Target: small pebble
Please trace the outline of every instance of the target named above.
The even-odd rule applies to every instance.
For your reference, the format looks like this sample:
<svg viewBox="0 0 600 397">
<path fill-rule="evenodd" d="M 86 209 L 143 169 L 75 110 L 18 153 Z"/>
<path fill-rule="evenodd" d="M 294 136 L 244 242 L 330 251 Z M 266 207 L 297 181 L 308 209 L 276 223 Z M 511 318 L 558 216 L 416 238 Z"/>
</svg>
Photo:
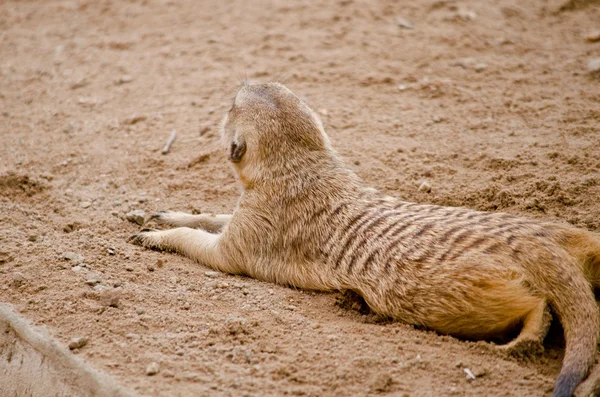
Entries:
<svg viewBox="0 0 600 397">
<path fill-rule="evenodd" d="M 73 350 L 74 349 L 78 349 L 84 347 L 88 342 L 88 338 L 86 337 L 75 337 L 70 340 L 68 344 L 69 349 Z"/>
<path fill-rule="evenodd" d="M 12 286 L 17 287 L 19 287 L 24 284 L 27 280 L 22 273 L 14 273 L 12 277 L 12 283 L 11 281 Z"/>
<path fill-rule="evenodd" d="M 225 282 L 218 282 L 217 285 L 218 288 L 224 289 L 229 287 L 229 284 Z"/>
<path fill-rule="evenodd" d="M 89 208 L 92 204 L 92 203 L 88 201 L 84 201 L 80 203 L 80 206 L 85 209 L 85 208 Z"/>
<path fill-rule="evenodd" d="M 147 265 L 147 270 L 151 272 L 154 272 L 156 269 L 155 265 L 151 264 Z"/>
<path fill-rule="evenodd" d="M 120 85 L 129 83 L 134 80 L 133 79 L 132 76 L 128 75 L 124 75 L 115 81 L 116 86 L 117 85 Z"/>
<path fill-rule="evenodd" d="M 107 250 L 109 255 L 114 256 L 116 253 L 115 249 L 111 248 L 108 248 Z"/>
<path fill-rule="evenodd" d="M 431 186 L 427 181 L 423 181 L 419 187 L 418 186 L 418 191 L 420 191 L 430 193 L 431 191 Z"/>
<path fill-rule="evenodd" d="M 141 315 L 145 313 L 146 312 L 145 309 L 141 308 L 136 308 L 136 313 L 139 315 Z"/>
<path fill-rule="evenodd" d="M 119 306 L 119 301 L 121 297 L 122 293 L 122 289 L 108 289 L 100 293 L 100 301 L 104 306 L 115 307 L 115 308 Z"/>
<path fill-rule="evenodd" d="M 586 36 L 587 41 L 592 42 L 596 42 L 600 41 L 600 30 L 595 30 L 591 32 Z"/>
<path fill-rule="evenodd" d="M 588 61 L 588 69 L 590 73 L 595 73 L 600 72 L 600 58 L 595 58 Z"/>
<path fill-rule="evenodd" d="M 475 376 L 469 368 L 465 368 L 463 369 L 466 375 L 467 380 L 475 380 L 476 378 Z"/>
<path fill-rule="evenodd" d="M 413 24 L 409 21 L 403 18 L 400 17 L 396 19 L 396 23 L 399 27 L 407 29 L 414 29 L 414 24 Z"/>
<path fill-rule="evenodd" d="M 134 115 L 124 120 L 123 121 L 124 125 L 125 124 L 133 125 L 139 122 L 144 121 L 148 118 L 147 117 L 143 115 Z"/>
<path fill-rule="evenodd" d="M 156 374 L 160 371 L 160 366 L 159 364 L 155 362 L 151 362 L 146 368 L 146 372 L 145 370 L 146 375 L 151 376 L 155 375 Z"/>
<path fill-rule="evenodd" d="M 483 63 L 477 63 L 474 67 L 474 68 L 476 72 L 480 72 L 484 71 L 487 67 L 487 64 Z"/>
<path fill-rule="evenodd" d="M 101 281 L 98 277 L 94 276 L 93 276 L 89 278 L 85 281 L 85 284 L 92 286 L 96 286 L 95 285 L 100 283 Z"/>
<path fill-rule="evenodd" d="M 203 273 L 205 276 L 210 278 L 214 278 L 218 277 L 220 273 L 215 271 L 207 271 Z"/>
<path fill-rule="evenodd" d="M 145 216 L 145 212 L 142 210 L 133 210 L 126 214 L 126 219 L 131 222 L 140 225 L 140 226 L 144 224 Z"/>
<path fill-rule="evenodd" d="M 38 235 L 29 235 L 28 237 L 28 241 L 32 242 L 36 242 L 38 237 L 36 236 Z"/>
<path fill-rule="evenodd" d="M 81 255 L 70 251 L 62 253 L 62 257 L 63 259 L 71 261 L 76 264 L 80 264 L 84 262 L 84 257 Z"/>
<path fill-rule="evenodd" d="M 392 377 L 388 374 L 378 374 L 373 379 L 370 386 L 371 390 L 378 393 L 382 393 L 390 391 L 393 381 Z"/>
</svg>

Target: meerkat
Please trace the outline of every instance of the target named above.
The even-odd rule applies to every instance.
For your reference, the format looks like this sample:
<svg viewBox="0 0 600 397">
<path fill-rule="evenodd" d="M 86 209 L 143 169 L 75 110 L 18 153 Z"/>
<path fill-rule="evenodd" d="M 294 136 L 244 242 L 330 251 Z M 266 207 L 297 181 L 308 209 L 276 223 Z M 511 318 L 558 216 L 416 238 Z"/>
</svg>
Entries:
<svg viewBox="0 0 600 397">
<path fill-rule="evenodd" d="M 244 83 L 238 90 L 231 108 L 222 121 L 221 132 L 222 143 L 243 190 L 233 214 L 209 215 L 162 211 L 152 217 L 157 223 L 175 227 L 167 230 L 143 230 L 131 237 L 132 242 L 148 248 L 178 252 L 214 269 L 233 274 L 243 274 L 264 281 L 313 290 L 350 290 L 360 294 L 373 311 L 400 321 L 468 340 L 489 340 L 516 330 L 520 333 L 514 340 L 497 348 L 510 354 L 543 349 L 542 343 L 550 324 L 550 308 L 557 314 L 564 328 L 566 349 L 562 367 L 555 384 L 553 397 L 571 396 L 587 375 L 594 362 L 600 327 L 600 318 L 592 287 L 600 285 L 600 235 L 567 226 L 549 224 L 504 213 L 480 212 L 468 209 L 406 202 L 387 196 L 368 186 L 344 164 L 333 148 L 318 116 L 291 91 L 279 83 L 253 84 Z"/>
</svg>

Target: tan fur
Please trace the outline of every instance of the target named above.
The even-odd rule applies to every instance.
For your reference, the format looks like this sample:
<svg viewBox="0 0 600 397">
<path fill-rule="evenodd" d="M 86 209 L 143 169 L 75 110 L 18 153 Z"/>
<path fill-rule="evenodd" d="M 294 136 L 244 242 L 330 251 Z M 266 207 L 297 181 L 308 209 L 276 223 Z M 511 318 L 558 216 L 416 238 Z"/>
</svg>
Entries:
<svg viewBox="0 0 600 397">
<path fill-rule="evenodd" d="M 567 227 L 548 225 L 507 214 L 479 212 L 465 209 L 404 202 L 384 195 L 369 187 L 343 164 L 333 149 L 317 115 L 286 87 L 276 83 L 242 86 L 223 122 L 222 141 L 243 189 L 236 209 L 230 217 L 161 212 L 154 217 L 163 224 L 204 228 L 212 232 L 183 227 L 162 231 L 144 231 L 132 237 L 133 241 L 147 247 L 177 251 L 213 268 L 236 274 L 246 274 L 261 280 L 303 288 L 322 290 L 352 290 L 360 294 L 374 311 L 408 323 L 467 339 L 486 339 L 499 337 L 522 325 L 521 335 L 502 349 L 513 353 L 541 345 L 549 324 L 548 303 L 558 315 L 564 327 L 567 346 L 562 369 L 556 384 L 554 396 L 568 396 L 586 376 L 594 358 L 600 321 L 590 282 L 597 286 L 600 245 L 597 235 Z"/>
</svg>

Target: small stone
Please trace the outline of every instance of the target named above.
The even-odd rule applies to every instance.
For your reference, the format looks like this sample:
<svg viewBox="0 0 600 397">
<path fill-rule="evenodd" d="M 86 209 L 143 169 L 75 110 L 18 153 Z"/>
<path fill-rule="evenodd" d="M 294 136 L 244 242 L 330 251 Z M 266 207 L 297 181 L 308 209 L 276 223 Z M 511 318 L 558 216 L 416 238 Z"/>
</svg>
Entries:
<svg viewBox="0 0 600 397">
<path fill-rule="evenodd" d="M 132 340 L 136 340 L 136 341 L 140 339 L 140 335 L 138 334 L 132 333 L 128 333 L 127 335 L 126 333 L 126 338 Z"/>
<path fill-rule="evenodd" d="M 294 311 L 298 309 L 296 306 L 292 305 L 285 305 L 282 307 L 286 310 Z"/>
<path fill-rule="evenodd" d="M 122 281 L 118 280 L 117 280 L 113 282 L 113 287 L 115 287 L 116 288 L 121 286 L 122 285 Z"/>
<path fill-rule="evenodd" d="M 213 271 L 208 271 L 204 272 L 204 274 L 205 276 L 211 278 L 215 278 L 219 276 L 220 274 L 219 272 Z"/>
<path fill-rule="evenodd" d="M 142 210 L 133 210 L 126 214 L 126 219 L 131 222 L 140 225 L 140 226 L 144 224 L 145 218 L 145 212 Z"/>
<path fill-rule="evenodd" d="M 400 17 L 396 19 L 396 24 L 400 27 L 406 29 L 414 29 L 414 24 L 413 24 L 409 21 L 403 18 Z"/>
<path fill-rule="evenodd" d="M 132 76 L 128 75 L 124 75 L 115 81 L 115 85 L 120 85 L 129 83 L 134 80 L 133 79 Z"/>
<path fill-rule="evenodd" d="M 431 186 L 427 181 L 423 181 L 419 187 L 418 186 L 418 191 L 429 193 L 431 192 Z"/>
<path fill-rule="evenodd" d="M 136 308 L 136 313 L 139 315 L 141 315 L 145 313 L 146 312 L 145 309 L 141 308 Z"/>
<path fill-rule="evenodd" d="M 485 376 L 488 375 L 488 370 L 485 368 L 478 368 L 480 369 L 473 370 L 473 374 L 476 378 L 480 378 Z"/>
<path fill-rule="evenodd" d="M 114 256 L 116 253 L 115 249 L 113 248 L 108 248 L 107 250 L 109 255 Z"/>
<path fill-rule="evenodd" d="M 37 235 L 29 235 L 28 237 L 28 241 L 32 242 L 36 242 L 38 237 Z"/>
<path fill-rule="evenodd" d="M 229 287 L 229 284 L 225 282 L 222 281 L 217 283 L 217 288 L 219 288 L 224 289 Z"/>
<path fill-rule="evenodd" d="M 164 266 L 164 261 L 161 259 L 157 259 L 156 263 L 156 267 L 161 268 Z"/>
<path fill-rule="evenodd" d="M 69 349 L 73 350 L 74 349 L 78 349 L 84 347 L 88 342 L 88 338 L 86 337 L 75 337 L 70 340 L 68 344 Z"/>
<path fill-rule="evenodd" d="M 84 282 L 88 285 L 93 286 L 94 286 L 97 284 L 98 284 L 102 281 L 98 278 L 99 277 L 93 276 L 89 278 Z"/>
<path fill-rule="evenodd" d="M 153 272 L 157 269 L 156 268 L 154 264 L 148 264 L 147 266 L 147 270 L 151 272 Z"/>
<path fill-rule="evenodd" d="M 75 90 L 86 86 L 90 83 L 85 79 L 82 79 L 78 81 L 73 83 L 70 85 L 70 89 Z"/>
<path fill-rule="evenodd" d="M 123 124 L 133 125 L 138 123 L 147 119 L 147 116 L 141 115 L 133 115 L 128 118 L 124 120 L 123 119 Z"/>
<path fill-rule="evenodd" d="M 463 362 L 459 360 L 459 362 L 458 360 L 455 364 L 455 366 L 458 368 L 462 367 L 463 363 Z"/>
<path fill-rule="evenodd" d="M 159 364 L 155 362 L 151 362 L 146 368 L 146 370 L 145 372 L 147 376 L 152 376 L 156 374 L 160 371 L 160 366 Z"/>
<path fill-rule="evenodd" d="M 600 58 L 594 58 L 588 61 L 588 69 L 590 73 L 595 73 L 600 72 Z"/>
<path fill-rule="evenodd" d="M 78 264 L 80 264 L 84 262 L 84 258 L 82 255 L 69 251 L 62 253 L 62 258 L 66 260 L 70 261 L 77 265 Z"/>
<path fill-rule="evenodd" d="M 100 293 L 100 302 L 105 306 L 113 307 L 117 308 L 119 305 L 119 301 L 121 297 L 122 293 L 122 289 L 108 289 Z"/>
<path fill-rule="evenodd" d="M 434 123 L 440 123 L 442 120 L 442 118 L 436 115 L 437 116 L 434 116 L 432 120 L 433 120 Z"/>
<path fill-rule="evenodd" d="M 595 31 L 591 31 L 586 37 L 587 41 L 592 42 L 596 42 L 600 41 L 600 30 L 593 30 Z"/>
<path fill-rule="evenodd" d="M 487 68 L 487 64 L 483 63 L 477 63 L 476 65 L 475 63 L 474 70 L 479 73 L 483 71 Z"/>
<path fill-rule="evenodd" d="M 18 287 L 17 288 L 24 284 L 27 280 L 22 273 L 15 273 L 14 275 L 13 273 L 11 285 L 14 287 Z"/>
<path fill-rule="evenodd" d="M 186 310 L 190 310 L 191 306 L 192 305 L 188 302 L 186 302 L 182 305 L 182 309 Z"/>
<path fill-rule="evenodd" d="M 88 201 L 84 201 L 80 203 L 80 206 L 85 209 L 85 208 L 89 208 L 92 204 L 92 203 Z"/>
<path fill-rule="evenodd" d="M 464 371 L 466 375 L 466 379 L 471 381 L 476 379 L 475 375 L 472 372 L 469 368 L 464 368 L 463 371 Z"/>
<path fill-rule="evenodd" d="M 130 265 L 126 265 L 125 268 L 125 270 L 129 272 L 133 272 L 134 270 L 134 268 Z"/>
<path fill-rule="evenodd" d="M 389 391 L 393 383 L 392 377 L 388 374 L 379 374 L 374 377 L 371 383 L 370 388 L 373 392 L 383 393 Z"/>
</svg>

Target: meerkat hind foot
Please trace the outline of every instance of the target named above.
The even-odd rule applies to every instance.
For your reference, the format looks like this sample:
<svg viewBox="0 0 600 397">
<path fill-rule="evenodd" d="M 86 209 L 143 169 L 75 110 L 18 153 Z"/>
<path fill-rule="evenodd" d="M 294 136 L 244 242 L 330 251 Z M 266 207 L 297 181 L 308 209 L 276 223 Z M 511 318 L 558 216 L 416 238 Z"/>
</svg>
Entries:
<svg viewBox="0 0 600 397">
<path fill-rule="evenodd" d="M 543 354 L 545 350 L 542 343 L 539 339 L 525 338 L 518 338 L 505 345 L 496 346 L 497 351 L 506 356 L 521 359 L 526 359 Z"/>
<path fill-rule="evenodd" d="M 542 354 L 545 350 L 543 346 L 543 341 L 550 327 L 551 319 L 551 313 L 545 301 L 541 301 L 525 318 L 523 322 L 523 326 L 519 335 L 512 341 L 504 345 L 496 346 L 496 350 L 505 355 L 516 358 L 528 358 Z"/>
</svg>

